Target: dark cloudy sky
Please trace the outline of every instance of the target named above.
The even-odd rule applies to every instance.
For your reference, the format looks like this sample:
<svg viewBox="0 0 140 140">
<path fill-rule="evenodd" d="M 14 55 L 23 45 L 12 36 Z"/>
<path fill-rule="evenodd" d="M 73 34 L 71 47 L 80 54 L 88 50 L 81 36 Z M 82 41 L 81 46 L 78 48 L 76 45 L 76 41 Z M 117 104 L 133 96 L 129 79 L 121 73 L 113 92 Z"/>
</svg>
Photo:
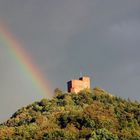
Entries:
<svg viewBox="0 0 140 140">
<path fill-rule="evenodd" d="M 115 95 L 127 98 L 136 99 L 140 101 L 140 24 L 140 0 L 0 0 L 0 21 L 6 21 L 12 32 L 24 45 L 23 46 L 32 56 L 32 57 L 43 73 L 45 78 L 49 81 L 53 88 L 58 87 L 66 91 L 66 82 L 73 78 L 78 78 L 81 72 L 92 77 L 92 87 L 99 86 L 112 93 Z M 26 105 L 36 100 L 39 100 L 45 96 L 37 92 L 29 81 L 27 75 L 22 73 L 22 72 L 13 59 L 9 55 L 3 44 L 0 44 L 0 120 L 2 121 L 6 119 L 21 106 Z"/>
</svg>

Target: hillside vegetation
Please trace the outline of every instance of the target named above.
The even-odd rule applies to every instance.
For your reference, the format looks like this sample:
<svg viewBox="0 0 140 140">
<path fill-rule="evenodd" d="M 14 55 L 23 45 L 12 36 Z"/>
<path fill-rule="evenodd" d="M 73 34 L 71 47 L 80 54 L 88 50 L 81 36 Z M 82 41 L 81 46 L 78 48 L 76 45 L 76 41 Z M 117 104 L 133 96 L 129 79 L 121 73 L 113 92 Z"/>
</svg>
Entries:
<svg viewBox="0 0 140 140">
<path fill-rule="evenodd" d="M 46 99 L 43 99 L 39 102 L 35 102 L 32 104 L 27 106 L 20 109 L 15 113 L 13 115 L 8 121 L 0 125 L 0 140 L 140 140 L 140 104 L 137 102 L 132 102 L 129 100 L 121 99 L 123 98 L 113 96 L 100 88 L 94 88 L 94 90 L 82 90 L 79 94 L 71 93 L 63 93 L 56 89 L 56 94 L 54 98 L 50 100 Z"/>
</svg>

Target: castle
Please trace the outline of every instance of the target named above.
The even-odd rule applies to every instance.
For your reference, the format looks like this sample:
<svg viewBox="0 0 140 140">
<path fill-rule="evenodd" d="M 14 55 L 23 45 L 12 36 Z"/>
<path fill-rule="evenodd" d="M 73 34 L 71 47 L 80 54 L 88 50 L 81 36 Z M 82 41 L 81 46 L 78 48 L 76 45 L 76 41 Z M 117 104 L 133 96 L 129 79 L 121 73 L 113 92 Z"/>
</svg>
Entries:
<svg viewBox="0 0 140 140">
<path fill-rule="evenodd" d="M 90 77 L 84 76 L 85 77 L 80 77 L 77 81 L 77 79 L 72 80 L 68 82 L 67 81 L 67 86 L 68 92 L 73 92 L 77 93 L 82 90 L 85 89 L 89 89 L 90 87 Z"/>
</svg>

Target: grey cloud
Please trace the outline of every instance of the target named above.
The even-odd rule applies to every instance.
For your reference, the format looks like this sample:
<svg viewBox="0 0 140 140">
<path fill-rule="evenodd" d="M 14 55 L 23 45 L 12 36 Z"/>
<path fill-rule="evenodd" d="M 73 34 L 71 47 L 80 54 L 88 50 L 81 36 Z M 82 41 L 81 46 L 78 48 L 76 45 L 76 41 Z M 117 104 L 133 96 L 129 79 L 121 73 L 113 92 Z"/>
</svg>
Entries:
<svg viewBox="0 0 140 140">
<path fill-rule="evenodd" d="M 92 86 L 98 85 L 119 96 L 140 100 L 139 95 L 140 87 L 139 89 L 140 75 L 140 64 L 139 62 L 140 58 L 139 54 L 140 50 L 140 42 L 139 38 L 140 34 L 140 0 L 105 0 L 107 1 L 99 0 L 56 0 L 29 0 L 31 1 L 23 0 L 0 0 L 0 19 L 5 19 L 16 37 L 23 43 L 25 48 L 32 56 L 37 64 L 43 72 L 45 77 L 51 82 L 54 88 L 59 87 L 65 90 L 66 88 L 66 81 L 72 78 L 77 78 L 81 70 L 85 74 L 89 74 L 92 78 Z M 0 47 L 0 68 L 1 66 L 0 76 L 4 80 L 0 80 L 2 87 L 0 96 L 5 100 L 9 102 L 9 98 L 17 104 L 12 108 L 14 109 L 35 99 L 40 99 L 43 95 L 33 94 L 34 90 L 30 88 L 25 83 L 27 79 L 21 73 L 14 61 L 7 58 L 7 52 Z M 18 76 L 24 82 L 21 84 L 19 89 L 10 83 Z M 5 69 L 13 69 L 13 77 L 10 71 L 5 71 Z M 11 109 L 6 108 L 7 112 L 2 115 L 6 116 Z M 9 93 L 11 86 L 14 88 L 11 95 Z M 9 84 L 7 90 L 5 90 L 6 84 Z M 19 94 L 20 89 L 24 90 L 20 92 L 20 97 Z M 3 112 L 2 108 L 0 108 L 0 112 Z M 9 79 L 6 77 L 11 76 Z M 23 91 L 27 88 L 27 91 Z"/>
</svg>

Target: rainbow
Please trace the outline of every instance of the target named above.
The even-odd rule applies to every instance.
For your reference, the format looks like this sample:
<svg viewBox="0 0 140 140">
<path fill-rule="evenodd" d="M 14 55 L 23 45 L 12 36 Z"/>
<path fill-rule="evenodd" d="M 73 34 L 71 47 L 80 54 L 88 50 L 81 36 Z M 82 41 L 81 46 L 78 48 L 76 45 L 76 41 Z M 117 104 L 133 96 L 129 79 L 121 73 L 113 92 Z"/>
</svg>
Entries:
<svg viewBox="0 0 140 140">
<path fill-rule="evenodd" d="M 43 94 L 44 92 L 45 94 L 46 95 L 51 94 L 49 93 L 50 91 L 50 86 L 49 84 L 44 77 L 37 66 L 35 64 L 28 53 L 27 52 L 23 47 L 21 43 L 18 40 L 10 31 L 7 27 L 8 26 L 2 25 L 0 25 L 0 42 L 5 44 L 10 52 L 11 52 L 15 60 L 16 61 L 17 61 L 20 66 L 26 73 L 30 78 L 33 81 L 31 82 L 35 85 L 34 86 L 40 87 L 39 88 Z"/>
</svg>

